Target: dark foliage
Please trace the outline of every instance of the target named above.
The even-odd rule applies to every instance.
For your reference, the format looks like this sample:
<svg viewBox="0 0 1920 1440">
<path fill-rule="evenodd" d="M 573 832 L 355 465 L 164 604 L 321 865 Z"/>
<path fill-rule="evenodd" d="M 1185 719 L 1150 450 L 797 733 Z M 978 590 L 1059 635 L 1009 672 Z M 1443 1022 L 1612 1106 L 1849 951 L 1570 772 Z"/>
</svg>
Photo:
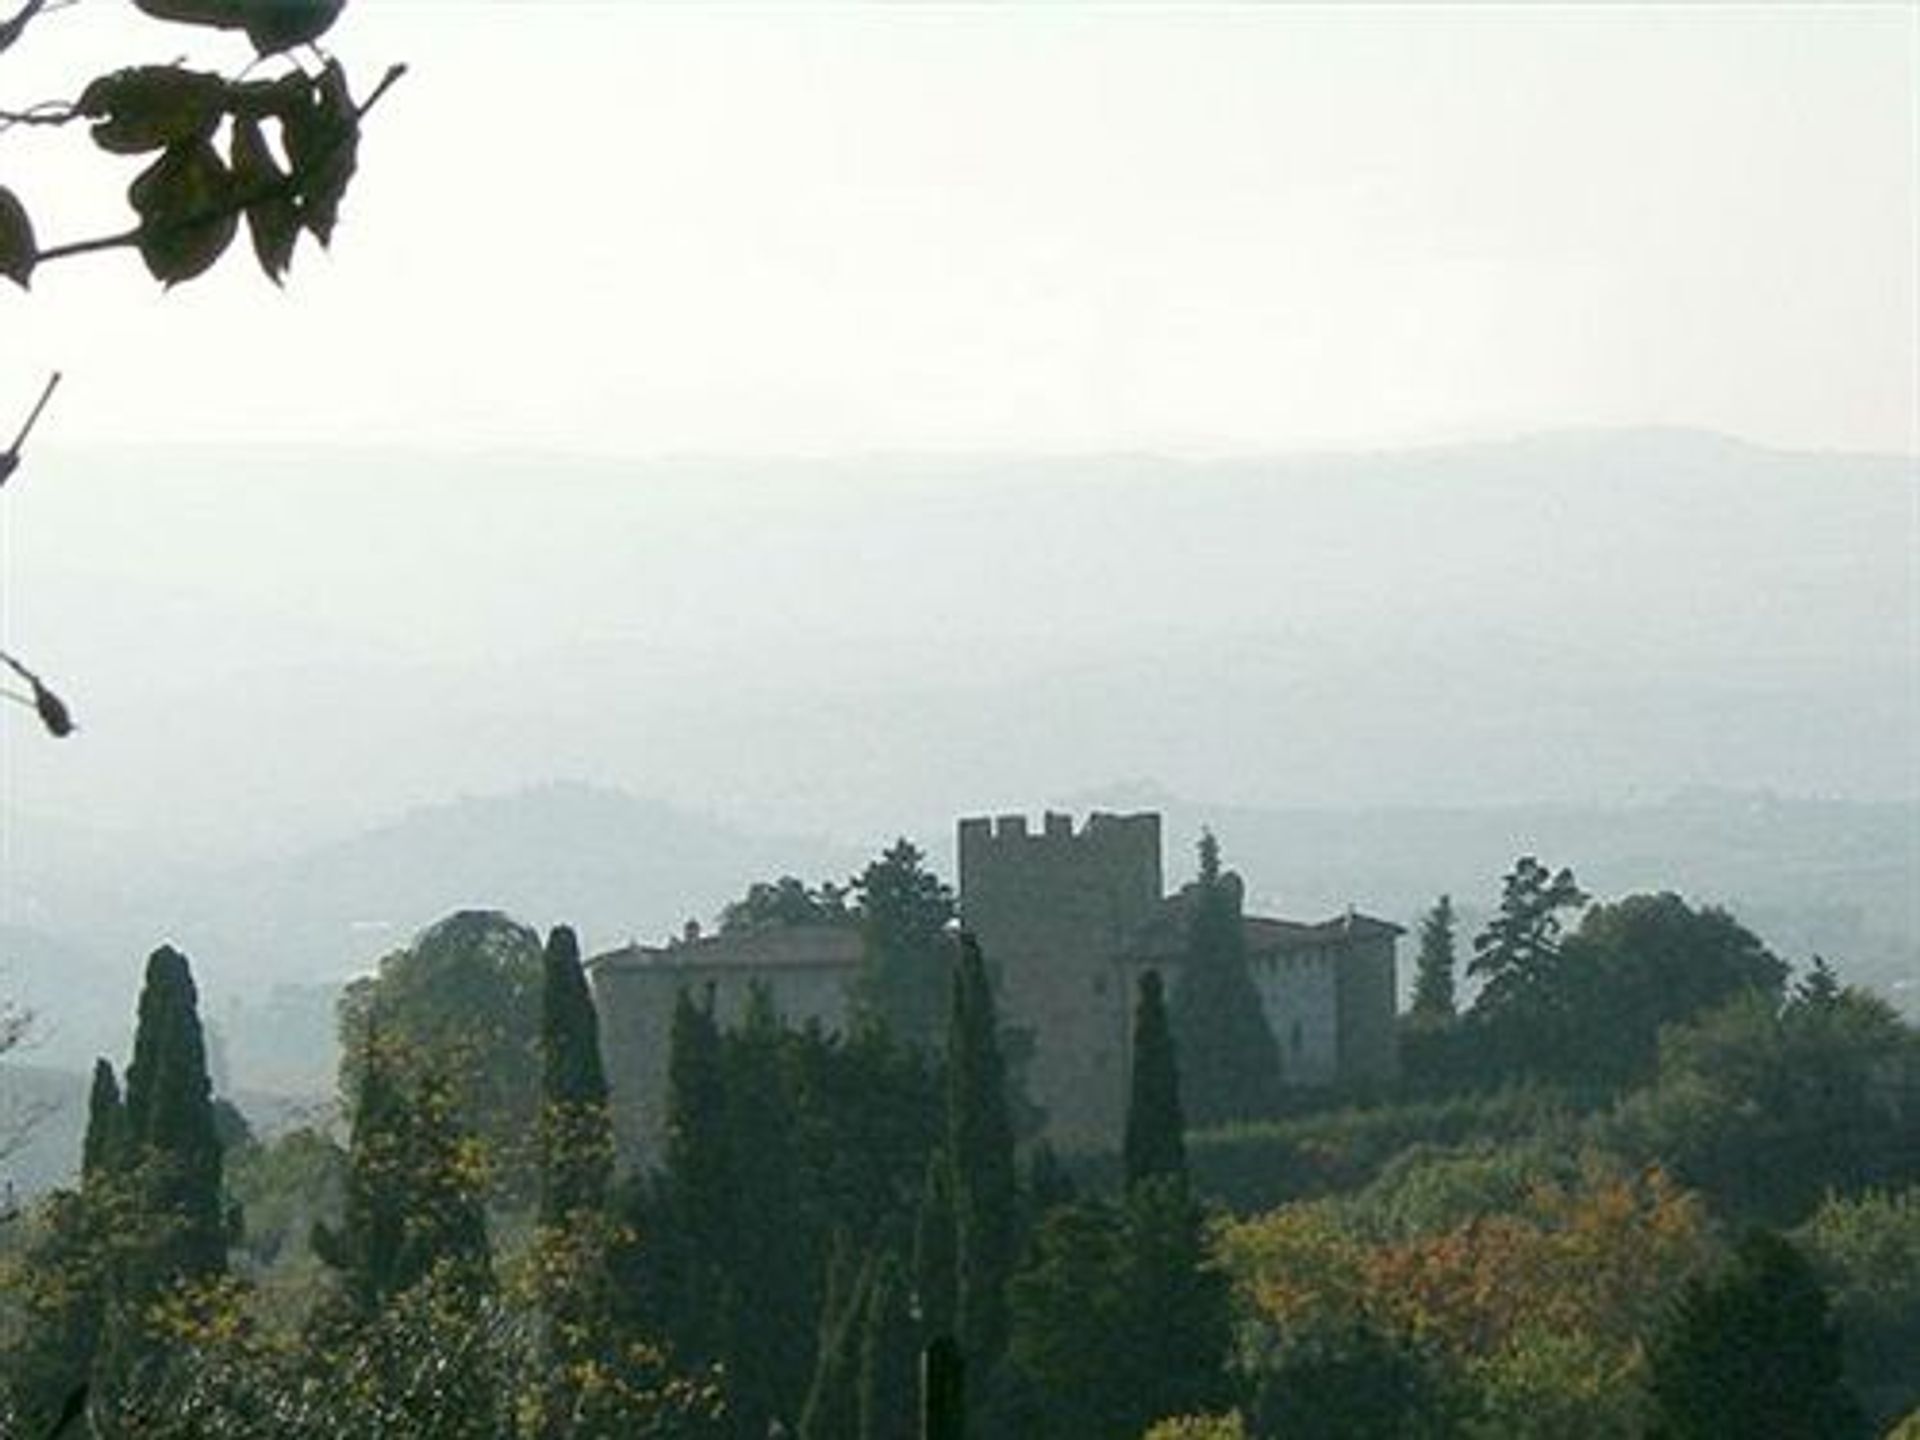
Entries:
<svg viewBox="0 0 1920 1440">
<path fill-rule="evenodd" d="M 1200 875 L 1192 893 L 1185 960 L 1172 997 L 1172 1030 L 1183 1060 L 1183 1096 L 1187 1117 L 1197 1128 L 1269 1116 L 1279 1107 L 1280 1055 L 1247 966 L 1242 920 L 1243 887 L 1238 876 L 1220 871 L 1219 845 L 1209 833 L 1200 841 Z"/>
<path fill-rule="evenodd" d="M 1862 1415 L 1843 1383 L 1841 1339 L 1830 1314 L 1828 1299 L 1811 1267 L 1787 1240 L 1769 1231 L 1752 1231 L 1739 1243 L 1729 1264 L 1720 1275 L 1690 1282 L 1649 1347 L 1652 1435 L 1659 1440 L 1712 1440 L 1731 1435 L 1763 1435 L 1785 1440 L 1840 1440 L 1865 1434 Z"/>
<path fill-rule="evenodd" d="M 984 961 L 972 936 L 962 934 L 954 974 L 946 1068 L 948 1102 L 946 1146 L 950 1159 L 955 1227 L 955 1327 L 971 1373 L 979 1380 L 996 1363 L 1007 1343 L 1006 1286 L 1016 1258 L 1018 1212 L 1014 1147 L 996 1010 Z"/>
<path fill-rule="evenodd" d="M 1187 1168 L 1177 1060 L 1166 1014 L 1161 979 L 1156 971 L 1149 970 L 1140 977 L 1134 1023 L 1129 1102 L 1126 1115 L 1123 1156 L 1128 1185 L 1158 1177 L 1176 1177 L 1184 1182 Z"/>
</svg>

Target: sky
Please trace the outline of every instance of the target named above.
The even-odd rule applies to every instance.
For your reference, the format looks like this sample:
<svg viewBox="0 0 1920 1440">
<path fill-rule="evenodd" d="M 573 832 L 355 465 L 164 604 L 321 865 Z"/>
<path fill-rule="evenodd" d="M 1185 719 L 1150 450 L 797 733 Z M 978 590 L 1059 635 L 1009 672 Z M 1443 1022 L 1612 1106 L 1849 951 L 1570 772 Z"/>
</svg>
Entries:
<svg viewBox="0 0 1920 1440">
<path fill-rule="evenodd" d="M 70 377 L 48 445 L 270 439 L 632 455 L 947 451 L 1207 453 L 1380 446 L 1586 425 L 1687 425 L 1794 448 L 1916 452 L 1916 117 L 1920 22 L 1910 5 L 649 5 L 630 0 L 361 0 L 331 37 L 364 93 L 392 61 L 411 67 L 372 117 L 334 253 L 304 252 L 283 294 L 243 263 L 161 295 L 126 253 L 49 265 L 29 296 L 0 294 L 0 408 L 26 406 L 49 367 Z M 182 31 L 91 0 L 45 17 L 0 75 L 9 104 L 71 93 L 75 74 L 183 52 Z M 95 153 L 72 132 L 7 133 L 8 176 L 52 240 L 119 228 L 119 191 L 137 164 Z"/>
<path fill-rule="evenodd" d="M 1018 804 L 1122 779 L 1312 803 L 1656 796 L 1694 782 L 1854 794 L 1920 793 L 1920 513 L 1851 471 L 1828 505 L 1793 471 L 1734 516 L 1707 482 L 1625 525 L 1599 505 L 1576 536 L 1512 484 L 1438 469 L 1340 492 L 1215 474 L 1192 503 L 1155 463 L 1423 446 L 1594 427 L 1682 427 L 1796 452 L 1919 455 L 1920 12 L 1907 5 L 649 5 L 630 0 L 358 0 L 329 37 L 364 95 L 390 63 L 410 67 L 371 115 L 333 250 L 303 248 L 282 290 L 237 252 L 208 277 L 164 293 L 126 252 L 49 263 L 26 295 L 0 283 L 0 425 L 58 368 L 67 378 L 0 506 L 0 638 L 71 691 L 83 735 L 58 747 L 0 706 L 0 871 L 40 842 L 33 816 L 137 828 L 173 847 L 275 848 L 462 793 L 573 777 L 862 836 L 908 806 Z M 100 0 L 46 12 L 0 65 L 0 104 L 62 96 L 104 67 L 177 56 L 195 37 Z M 0 172 L 52 243 L 118 230 L 131 163 L 64 131 L 0 130 Z M 1044 457 L 1132 457 L 1015 493 L 925 473 L 950 456 L 1007 456 L 1010 487 Z M 1495 715 L 1453 662 L 1493 675 L 1510 655 L 1529 673 L 1531 710 Z M 1459 482 L 1491 522 L 1466 535 L 1392 488 Z M 1657 446 L 1566 459 L 1604 489 L 1622 453 L 1709 472 L 1715 456 Z M 1187 688 L 1150 714 L 1133 702 L 1158 677 Z M 245 47 L 213 43 L 192 59 L 237 68 Z M 1212 735 L 1203 696 L 1233 713 Z"/>
</svg>

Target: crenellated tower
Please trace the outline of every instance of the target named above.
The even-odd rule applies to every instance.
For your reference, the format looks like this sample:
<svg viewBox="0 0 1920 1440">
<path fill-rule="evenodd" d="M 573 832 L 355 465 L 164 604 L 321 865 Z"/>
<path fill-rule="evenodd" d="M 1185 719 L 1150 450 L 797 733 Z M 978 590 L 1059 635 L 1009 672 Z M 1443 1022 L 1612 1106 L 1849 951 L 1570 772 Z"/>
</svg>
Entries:
<svg viewBox="0 0 1920 1440">
<path fill-rule="evenodd" d="M 996 983 L 1002 1017 L 1030 1033 L 1034 1048 L 1026 1079 L 1031 1097 L 1047 1111 L 1047 1134 L 1069 1146 L 1116 1146 L 1123 1121 L 1125 1051 L 1130 1000 L 1115 962 L 1130 938 L 1152 917 L 1163 896 L 1160 817 L 1155 813 L 1123 815 L 1095 812 L 1077 832 L 1069 815 L 1047 813 L 1037 834 L 1021 815 L 962 819 L 958 827 L 960 920 L 977 938 Z"/>
</svg>

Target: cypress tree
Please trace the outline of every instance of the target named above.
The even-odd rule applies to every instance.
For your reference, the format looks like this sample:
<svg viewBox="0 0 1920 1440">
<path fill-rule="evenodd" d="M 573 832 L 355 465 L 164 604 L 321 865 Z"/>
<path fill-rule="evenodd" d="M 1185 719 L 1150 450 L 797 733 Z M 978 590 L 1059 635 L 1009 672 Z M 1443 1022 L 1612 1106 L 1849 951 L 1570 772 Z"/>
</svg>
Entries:
<svg viewBox="0 0 1920 1440">
<path fill-rule="evenodd" d="M 895 1255 L 890 1252 L 881 1255 L 870 1280 L 864 1308 L 859 1357 L 858 1440 L 895 1440 L 915 1433 L 919 1407 L 920 1331 L 912 1313 L 911 1292 L 904 1269 Z"/>
<path fill-rule="evenodd" d="M 570 927 L 557 926 L 550 932 L 543 952 L 540 1020 L 542 1099 L 540 1112 L 538 1265 L 534 1268 L 540 1305 L 541 1372 L 534 1386 L 540 1435 L 568 1435 L 586 1402 L 580 1386 L 581 1366 L 593 1362 L 608 1366 L 620 1352 L 610 1269 L 617 1240 L 608 1210 L 613 1154 L 607 1087 L 600 1054 L 597 1017 L 581 963 L 577 938 Z"/>
<path fill-rule="evenodd" d="M 88 1119 L 83 1141 L 82 1158 L 82 1183 L 98 1181 L 122 1168 L 125 1157 L 126 1114 L 118 1082 L 111 1064 L 104 1058 L 97 1058 L 94 1067 L 88 1105 Z"/>
<path fill-rule="evenodd" d="M 562 1225 L 570 1213 L 604 1211 L 613 1165 L 613 1143 L 608 1107 L 608 1090 L 600 1048 L 597 1015 L 582 966 L 577 936 L 569 926 L 556 926 L 550 933 L 544 950 L 541 1024 L 543 1093 L 540 1213 L 544 1225 Z"/>
<path fill-rule="evenodd" d="M 821 1309 L 811 1228 L 800 1206 L 801 1184 L 795 1151 L 796 1111 L 782 1071 L 788 1033 L 781 1026 L 766 987 L 753 986 L 741 1024 L 722 1039 L 722 1054 L 733 1225 L 732 1242 L 718 1258 L 725 1272 L 727 1363 L 732 1374 L 731 1407 L 743 1429 L 758 1434 L 774 1416 L 790 1424 L 803 1407 L 814 1367 L 806 1346 L 794 1340 L 810 1332 Z"/>
<path fill-rule="evenodd" d="M 1129 1186 L 1160 1175 L 1185 1180 L 1186 1160 L 1176 1058 L 1165 1008 L 1161 976 L 1149 969 L 1139 977 L 1134 1029 L 1130 1089 L 1124 1140 L 1125 1175 Z"/>
<path fill-rule="evenodd" d="M 144 1248 L 142 1285 L 156 1287 L 177 1279 L 202 1279 L 224 1271 L 228 1227 L 222 1200 L 222 1149 L 217 1132 L 204 1036 L 197 1010 L 197 995 L 187 958 L 165 945 L 151 954 L 139 1003 L 132 1061 L 127 1070 L 124 1106 L 129 1161 L 138 1168 L 140 1201 L 148 1217 L 160 1223 L 154 1244 Z"/>
<path fill-rule="evenodd" d="M 376 1311 L 400 1286 L 399 1259 L 404 1241 L 405 1203 L 401 1102 L 387 1048 L 369 1026 L 354 1098 L 341 1223 L 337 1230 L 323 1222 L 315 1223 L 310 1240 L 316 1255 L 339 1275 L 351 1307 L 363 1317 Z"/>
<path fill-rule="evenodd" d="M 664 1184 L 669 1233 L 664 1237 L 669 1325 L 678 1350 L 691 1364 L 706 1364 L 721 1358 L 724 1336 L 725 1303 L 724 1284 L 734 1240 L 734 1193 L 720 1036 L 712 1011 L 712 988 L 699 1005 L 684 990 L 677 996 L 669 1037 Z"/>
<path fill-rule="evenodd" d="M 1430 1021 L 1450 1021 L 1456 1014 L 1456 963 L 1455 918 L 1450 896 L 1443 893 L 1422 921 L 1411 1012 L 1416 1017 Z"/>
<path fill-rule="evenodd" d="M 140 1217 L 126 1214 L 123 1182 L 126 1153 L 124 1108 L 112 1065 L 98 1058 L 93 1072 L 79 1192 L 56 1191 L 43 1206 L 41 1230 L 21 1256 L 11 1290 L 19 1324 L 4 1354 L 4 1392 L 15 1408 L 14 1419 L 29 1434 L 49 1433 L 64 1402 L 84 1392 L 101 1346 L 103 1321 L 116 1240 L 125 1243 L 124 1226 Z"/>
<path fill-rule="evenodd" d="M 859 1410 L 860 1344 L 872 1275 L 872 1257 L 857 1260 L 842 1236 L 829 1267 L 827 1292 L 821 1309 L 814 1373 L 798 1427 L 801 1440 L 845 1440 L 856 1432 Z"/>
<path fill-rule="evenodd" d="M 1007 1331 L 1006 1286 L 1017 1255 L 1017 1204 L 1014 1147 L 995 1007 L 984 962 L 972 935 L 962 934 L 954 979 L 947 1062 L 948 1102 L 947 1148 L 951 1159 L 955 1220 L 956 1326 L 971 1376 L 986 1377 L 1004 1350 Z"/>
<path fill-rule="evenodd" d="M 1186 959 L 1173 996 L 1173 1034 L 1185 1059 L 1184 1094 L 1187 1117 L 1198 1128 L 1267 1115 L 1276 1107 L 1281 1058 L 1247 965 L 1242 922 L 1242 885 L 1239 876 L 1221 871 L 1218 842 L 1209 831 L 1199 841 L 1200 870 L 1189 913 Z"/>
<path fill-rule="evenodd" d="M 917 1219 L 914 1241 L 914 1275 L 916 1299 L 928 1336 L 953 1335 L 956 1324 L 956 1291 L 955 1220 L 951 1163 L 944 1149 L 937 1149 L 929 1157 Z"/>
</svg>

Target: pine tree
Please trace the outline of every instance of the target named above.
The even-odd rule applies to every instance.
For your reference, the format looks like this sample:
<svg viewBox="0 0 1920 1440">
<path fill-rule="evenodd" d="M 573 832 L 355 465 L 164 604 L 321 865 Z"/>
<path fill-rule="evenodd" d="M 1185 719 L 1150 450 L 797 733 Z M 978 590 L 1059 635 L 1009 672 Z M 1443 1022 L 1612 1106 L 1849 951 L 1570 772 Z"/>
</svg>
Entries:
<svg viewBox="0 0 1920 1440">
<path fill-rule="evenodd" d="M 228 1226 L 222 1198 L 223 1166 L 196 992 L 187 957 L 164 945 L 150 956 L 139 1004 L 132 1062 L 127 1069 L 124 1105 L 129 1162 L 138 1169 L 139 1200 L 148 1217 L 163 1222 L 157 1239 L 140 1258 L 134 1293 L 145 1295 L 176 1279 L 204 1279 L 224 1271 Z"/>
<path fill-rule="evenodd" d="M 1714 1278 L 1690 1280 L 1649 1348 L 1649 1392 L 1654 1406 L 1650 1433 L 1662 1440 L 1699 1440 L 1732 1435 L 1763 1435 L 1783 1440 L 1842 1440 L 1867 1433 L 1861 1413 L 1843 1381 L 1841 1340 L 1826 1295 L 1811 1266 L 1786 1239 L 1769 1231 L 1752 1231 L 1738 1244 L 1727 1270 Z"/>
<path fill-rule="evenodd" d="M 1200 870 L 1189 913 L 1186 959 L 1172 998 L 1172 1031 L 1181 1054 L 1186 1057 L 1183 1089 L 1187 1120 L 1198 1128 L 1270 1114 L 1277 1103 L 1281 1073 L 1279 1052 L 1247 964 L 1242 919 L 1242 885 L 1238 876 L 1221 871 L 1219 845 L 1210 832 L 1203 834 L 1199 847 Z"/>
<path fill-rule="evenodd" d="M 1166 1013 L 1161 980 L 1157 971 L 1149 970 L 1139 976 L 1134 1028 L 1129 1103 L 1126 1115 L 1124 1145 L 1125 1176 L 1129 1186 L 1156 1176 L 1185 1177 L 1186 1165 L 1182 1115 L 1175 1053 Z"/>
<path fill-rule="evenodd" d="M 1547 989 L 1559 951 L 1559 911 L 1585 904 L 1589 897 L 1580 889 L 1568 867 L 1551 873 L 1534 856 L 1521 856 L 1505 878 L 1499 910 L 1476 939 L 1468 973 L 1485 980 L 1474 1013 L 1496 1018 L 1504 1013 L 1529 1014 Z"/>
<path fill-rule="evenodd" d="M 599 1213 L 604 1210 L 613 1167 L 613 1144 L 608 1107 L 608 1089 L 602 1062 L 597 1015 L 581 962 L 577 936 L 569 926 L 553 928 L 544 949 L 541 1030 L 543 1095 L 540 1212 L 544 1225 L 562 1225 L 573 1212 Z"/>
<path fill-rule="evenodd" d="M 1450 896 L 1443 894 L 1423 919 L 1421 926 L 1411 1013 L 1420 1019 L 1438 1022 L 1452 1019 L 1456 1013 L 1456 971 L 1455 916 Z"/>
<path fill-rule="evenodd" d="M 955 1220 L 956 1328 L 970 1374 L 978 1380 L 987 1375 L 1004 1350 L 1007 1328 L 1005 1288 L 1014 1264 L 1017 1239 L 1017 1203 L 1014 1149 L 995 1007 L 984 962 L 974 938 L 963 933 L 954 977 L 947 1060 L 948 1106 L 947 1150 L 951 1158 Z"/>
<path fill-rule="evenodd" d="M 903 837 L 853 880 L 859 898 L 863 946 L 862 965 L 854 996 L 861 1015 L 884 1024 L 896 1037 L 929 1052 L 939 1045 L 946 1017 L 948 940 L 945 931 L 954 914 L 953 892 L 924 866 L 925 854 Z"/>
<path fill-rule="evenodd" d="M 1808 971 L 1794 986 L 1793 1000 L 1802 1005 L 1817 1010 L 1831 1010 L 1839 1003 L 1843 989 L 1831 965 L 1822 956 L 1814 955 L 1811 961 Z"/>
</svg>

